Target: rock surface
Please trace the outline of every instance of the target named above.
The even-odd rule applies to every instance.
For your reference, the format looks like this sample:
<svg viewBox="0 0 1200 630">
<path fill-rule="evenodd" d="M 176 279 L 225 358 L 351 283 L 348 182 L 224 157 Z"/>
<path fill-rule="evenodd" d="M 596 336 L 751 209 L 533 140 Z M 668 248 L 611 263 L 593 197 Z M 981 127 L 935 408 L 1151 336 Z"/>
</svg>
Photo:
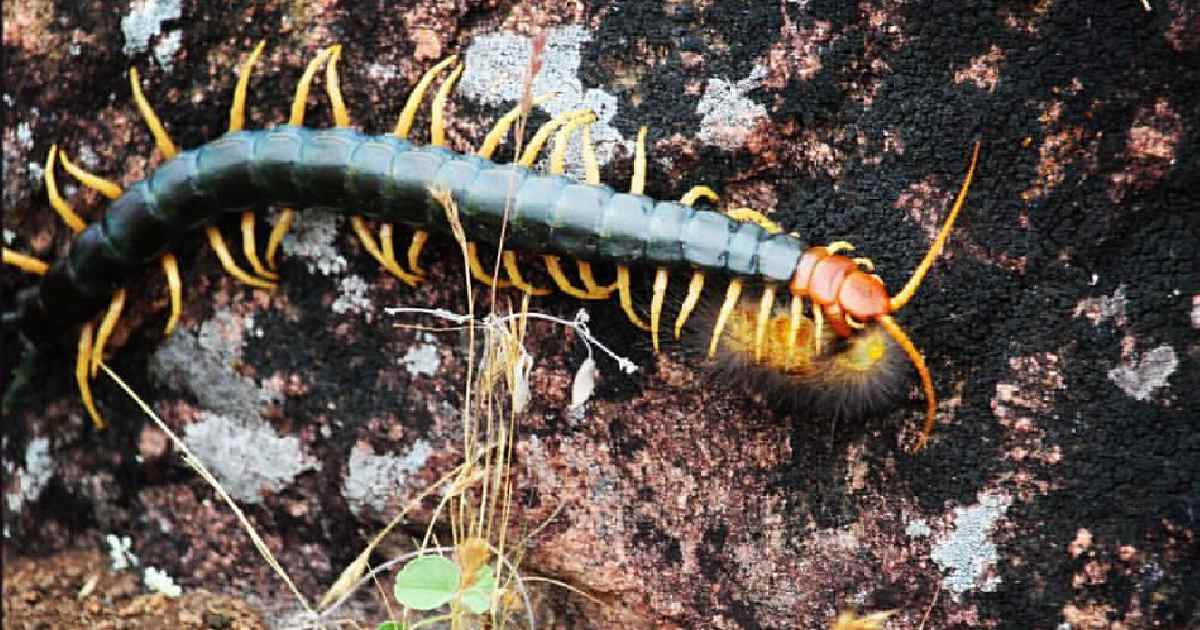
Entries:
<svg viewBox="0 0 1200 630">
<path fill-rule="evenodd" d="M 928 358 L 941 400 L 938 429 L 926 451 L 911 452 L 923 404 L 916 398 L 861 424 L 773 411 L 764 400 L 714 386 L 683 352 L 655 355 L 614 304 L 588 304 L 593 329 L 603 342 L 642 366 L 632 377 L 601 357 L 598 389 L 581 416 L 569 410 L 572 378 L 588 354 L 578 337 L 546 322 L 530 324 L 531 401 L 518 426 L 513 532 L 540 530 L 521 561 L 523 570 L 571 584 L 602 604 L 550 586 L 536 605 L 540 619 L 561 627 L 824 627 L 841 608 L 899 609 L 888 628 L 1200 627 L 1200 334 L 1197 89 L 1200 85 L 1200 11 L 1183 0 L 1076 2 L 582 2 L 557 5 L 454 1 L 382 8 L 385 4 L 262 2 L 227 9 L 217 3 L 147 0 L 130 4 L 5 3 L 3 91 L 4 245 L 46 258 L 62 254 L 70 236 L 50 210 L 39 176 L 55 142 L 85 167 L 128 185 L 160 161 L 129 97 L 127 67 L 139 68 L 144 88 L 179 145 L 193 147 L 223 132 L 237 64 L 260 38 L 269 44 L 252 82 L 249 127 L 281 124 L 302 66 L 320 47 L 341 41 L 343 86 L 356 126 L 388 131 L 410 87 L 431 64 L 451 53 L 464 54 L 468 69 L 447 108 L 450 147 L 470 151 L 513 101 L 535 37 L 546 37 L 540 87 L 563 93 L 533 118 L 590 105 L 607 182 L 628 181 L 636 129 L 650 127 L 649 195 L 674 199 L 696 183 L 710 184 L 728 205 L 756 207 L 815 242 L 851 239 L 891 287 L 900 286 L 924 253 L 959 184 L 970 145 L 982 138 L 983 158 L 959 227 L 913 304 L 898 317 Z M 135 284 L 110 363 L 219 474 L 306 596 L 318 597 L 384 521 L 460 461 L 464 354 L 460 338 L 394 327 L 387 305 L 426 306 L 466 312 L 460 256 L 445 238 L 426 248 L 431 281 L 411 290 L 377 268 L 339 217 L 309 212 L 285 243 L 281 290 L 271 295 L 238 286 L 197 243 L 184 248 L 186 310 L 180 330 L 164 341 L 162 281 L 153 273 Z M 72 338 L 30 360 L 6 331 L 2 376 L 36 383 L 5 403 L 3 453 L 6 552 L 39 553 L 129 535 L 135 554 L 190 588 L 256 595 L 277 612 L 293 601 L 211 489 L 185 468 L 163 435 L 104 377 L 94 387 L 111 429 L 93 431 L 74 392 Z M 92 219 L 105 205 L 96 193 L 71 185 L 66 197 Z M 560 295 L 535 302 L 535 309 L 571 318 L 580 305 Z M 5 298 L 32 280 L 7 268 L 0 275 Z M 308 123 L 329 125 L 328 103 L 309 100 Z M 426 501 L 406 531 L 419 536 L 433 506 Z"/>
</svg>

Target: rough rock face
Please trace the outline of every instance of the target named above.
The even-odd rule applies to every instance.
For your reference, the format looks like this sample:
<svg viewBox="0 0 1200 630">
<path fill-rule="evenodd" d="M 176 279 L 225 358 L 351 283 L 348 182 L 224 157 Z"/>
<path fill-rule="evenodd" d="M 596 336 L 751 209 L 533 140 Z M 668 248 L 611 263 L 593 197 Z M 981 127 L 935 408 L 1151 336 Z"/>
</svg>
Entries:
<svg viewBox="0 0 1200 630">
<path fill-rule="evenodd" d="M 650 126 L 650 194 L 671 199 L 704 182 L 732 206 L 752 206 L 815 242 L 851 239 L 892 288 L 901 285 L 923 254 L 962 177 L 969 146 L 983 139 L 983 158 L 961 223 L 914 303 L 898 317 L 928 358 L 941 399 L 938 428 L 927 450 L 911 452 L 923 405 L 915 396 L 885 416 L 857 423 L 773 411 L 767 401 L 705 381 L 701 364 L 676 351 L 655 356 L 613 303 L 587 304 L 599 338 L 642 367 L 630 377 L 601 357 L 599 390 L 582 415 L 570 412 L 571 378 L 588 354 L 578 338 L 547 322 L 530 325 L 531 405 L 518 424 L 514 533 L 537 529 L 521 567 L 589 591 L 602 605 L 551 587 L 538 605 L 540 618 L 562 626 L 823 627 L 839 608 L 899 609 L 888 628 L 1200 627 L 1200 342 L 1197 88 L 1200 84 L 1200 11 L 1182 0 L 1079 2 L 580 2 L 549 10 L 521 3 L 453 2 L 382 8 L 385 4 L 262 2 L 229 10 L 216 3 L 149 0 L 125 5 L 24 2 L 4 6 L 4 245 L 49 259 L 64 252 L 70 234 L 52 215 L 39 176 L 54 142 L 84 166 L 128 185 L 160 161 L 129 97 L 127 67 L 134 66 L 177 143 L 192 147 L 222 133 L 238 60 L 262 37 L 269 46 L 252 82 L 249 126 L 281 124 L 302 66 L 320 46 L 342 42 L 344 88 L 356 126 L 388 131 L 408 91 L 425 69 L 452 52 L 466 56 L 467 69 L 447 108 L 450 146 L 470 151 L 518 93 L 533 37 L 546 36 L 543 70 L 533 86 L 562 92 L 532 119 L 590 105 L 607 182 L 628 181 L 637 126 Z M 396 510 L 460 462 L 464 352 L 460 338 L 396 327 L 383 307 L 403 304 L 466 311 L 460 257 L 449 240 L 434 240 L 426 252 L 431 280 L 413 291 L 378 269 L 335 215 L 306 213 L 285 244 L 281 289 L 273 295 L 236 285 L 197 242 L 184 248 L 186 310 L 180 330 L 164 341 L 162 281 L 153 273 L 135 283 L 111 363 L 215 471 L 309 598 L 317 596 Z M 94 432 L 73 389 L 73 336 L 31 358 L 4 332 L 3 381 L 30 380 L 4 403 L 5 552 L 41 552 L 128 535 L 137 556 L 185 586 L 256 594 L 276 610 L 292 601 L 227 511 L 116 386 L 101 377 L 94 390 L 112 428 Z M 68 185 L 67 198 L 93 219 L 105 205 L 96 193 Z M 571 318 L 579 303 L 560 296 L 535 301 L 535 309 Z M 31 279 L 7 268 L 0 275 L 5 299 Z M 310 98 L 309 124 L 329 124 L 326 101 Z M 409 519 L 418 533 L 434 505 L 428 502 Z"/>
</svg>

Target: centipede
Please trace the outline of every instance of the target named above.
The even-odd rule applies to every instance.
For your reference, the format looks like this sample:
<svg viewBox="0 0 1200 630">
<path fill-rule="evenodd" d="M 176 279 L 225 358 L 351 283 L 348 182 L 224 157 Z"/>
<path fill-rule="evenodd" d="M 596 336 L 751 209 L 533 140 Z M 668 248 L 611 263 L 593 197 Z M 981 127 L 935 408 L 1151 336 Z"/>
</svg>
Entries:
<svg viewBox="0 0 1200 630">
<path fill-rule="evenodd" d="M 941 252 L 964 205 L 979 157 L 980 143 L 975 144 L 959 193 L 927 252 L 902 289 L 891 295 L 868 257 L 851 257 L 854 246 L 846 240 L 815 246 L 753 208 L 701 209 L 698 200 L 719 204 L 719 195 L 707 186 L 697 185 L 677 200 L 656 200 L 644 194 L 647 173 L 646 126 L 638 132 L 628 193 L 602 183 L 589 129 L 596 116 L 588 110 L 568 111 L 542 124 L 508 164 L 492 158 L 529 106 L 529 98 L 500 117 L 475 152 L 459 152 L 447 147 L 444 107 L 464 66 L 452 55 L 429 69 L 411 90 L 391 133 L 372 135 L 354 129 L 338 81 L 339 44 L 324 48 L 310 61 L 299 79 L 287 123 L 260 131 L 244 129 L 251 72 L 266 46 L 261 41 L 240 65 L 225 135 L 196 147 L 180 151 L 143 93 L 136 68 L 129 69 L 131 95 L 164 161 L 143 178 L 126 187 L 83 169 L 55 145 L 48 152 L 43 177 L 50 205 L 74 234 L 66 254 L 52 263 L 3 247 L 3 263 L 41 277 L 17 293 L 2 320 L 37 345 L 78 329 L 74 375 L 83 406 L 97 430 L 107 426 L 90 389 L 127 299 L 127 284 L 155 265 L 165 274 L 169 300 L 164 333 L 170 335 L 180 320 L 183 290 L 176 251 L 182 241 L 201 230 L 224 270 L 244 285 L 268 291 L 278 286 L 278 249 L 298 210 L 317 207 L 347 215 L 356 238 L 379 265 L 409 287 L 426 279 L 420 256 L 431 236 L 452 233 L 446 204 L 453 204 L 466 237 L 465 258 L 472 277 L 487 286 L 541 296 L 557 290 L 580 301 L 616 300 L 632 325 L 648 333 L 655 352 L 666 338 L 706 336 L 699 346 L 706 359 L 734 369 L 749 368 L 800 399 L 845 402 L 891 388 L 902 355 L 915 370 L 927 406 L 915 450 L 924 448 L 935 426 L 937 398 L 925 358 L 894 317 L 912 298 Z M 58 190 L 57 167 L 110 202 L 97 220 L 87 223 Z M 330 129 L 305 126 L 305 108 L 315 78 L 322 71 L 334 122 Z M 250 270 L 240 267 L 216 222 L 230 213 L 240 213 L 242 255 Z M 438 78 L 449 72 L 433 94 L 428 144 L 409 140 L 419 107 Z M 653 271 L 648 312 L 636 308 L 631 268 Z M 260 257 L 256 240 L 257 208 L 281 207 Z M 583 178 L 566 175 L 565 148 L 574 133 L 582 138 Z M 686 278 L 686 290 L 672 322 L 663 322 L 671 278 Z M 547 286 L 539 286 L 521 270 L 518 254 L 542 260 Z M 479 242 L 498 248 L 500 264 L 494 277 L 480 260 Z M 702 330 L 695 330 L 704 290 L 716 295 Z M 407 249 L 398 257 L 395 225 L 413 230 Z M 615 280 L 599 282 L 592 265 L 615 266 Z M 546 144 L 553 143 L 542 170 L 536 166 Z M 567 275 L 571 263 L 579 282 Z"/>
</svg>

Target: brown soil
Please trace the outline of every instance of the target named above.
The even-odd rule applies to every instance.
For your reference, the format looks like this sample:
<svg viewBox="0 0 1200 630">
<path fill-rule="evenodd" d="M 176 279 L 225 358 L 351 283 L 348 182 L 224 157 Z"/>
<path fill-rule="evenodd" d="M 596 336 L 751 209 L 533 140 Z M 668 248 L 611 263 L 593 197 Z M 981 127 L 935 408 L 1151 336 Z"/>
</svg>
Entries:
<svg viewBox="0 0 1200 630">
<path fill-rule="evenodd" d="M 3 628 L 17 630 L 49 630 L 53 628 L 89 628 L 93 630 L 107 630 L 145 628 L 205 628 L 228 630 L 248 630 L 266 627 L 259 612 L 244 601 L 203 590 L 186 590 L 179 599 L 146 592 L 138 570 L 111 571 L 109 558 L 96 550 L 73 550 L 46 557 L 13 557 L 11 550 L 5 549 L 3 571 Z"/>
</svg>

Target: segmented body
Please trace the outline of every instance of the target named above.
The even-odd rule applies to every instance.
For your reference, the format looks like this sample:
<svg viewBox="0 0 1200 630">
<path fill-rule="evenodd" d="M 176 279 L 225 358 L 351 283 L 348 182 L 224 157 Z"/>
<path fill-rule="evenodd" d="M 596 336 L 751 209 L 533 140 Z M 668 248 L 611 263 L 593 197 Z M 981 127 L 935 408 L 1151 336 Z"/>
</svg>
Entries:
<svg viewBox="0 0 1200 630">
<path fill-rule="evenodd" d="M 326 207 L 387 222 L 448 233 L 446 210 L 431 195 L 431 190 L 448 189 L 457 204 L 469 239 L 497 244 L 506 215 L 505 248 L 529 252 L 558 254 L 583 260 L 691 268 L 758 281 L 787 283 L 807 245 L 796 236 L 769 232 L 754 223 L 736 221 L 727 215 L 582 182 L 566 176 L 534 173 L 524 166 L 494 162 L 441 147 L 418 146 L 390 135 L 370 136 L 352 130 L 282 127 L 270 130 L 236 132 L 181 153 L 126 190 L 100 219 L 75 236 L 68 255 L 54 263 L 40 285 L 20 297 L 16 322 L 31 335 L 60 334 L 63 327 L 87 321 L 100 312 L 118 287 L 192 232 L 226 214 L 254 206 Z"/>
</svg>

